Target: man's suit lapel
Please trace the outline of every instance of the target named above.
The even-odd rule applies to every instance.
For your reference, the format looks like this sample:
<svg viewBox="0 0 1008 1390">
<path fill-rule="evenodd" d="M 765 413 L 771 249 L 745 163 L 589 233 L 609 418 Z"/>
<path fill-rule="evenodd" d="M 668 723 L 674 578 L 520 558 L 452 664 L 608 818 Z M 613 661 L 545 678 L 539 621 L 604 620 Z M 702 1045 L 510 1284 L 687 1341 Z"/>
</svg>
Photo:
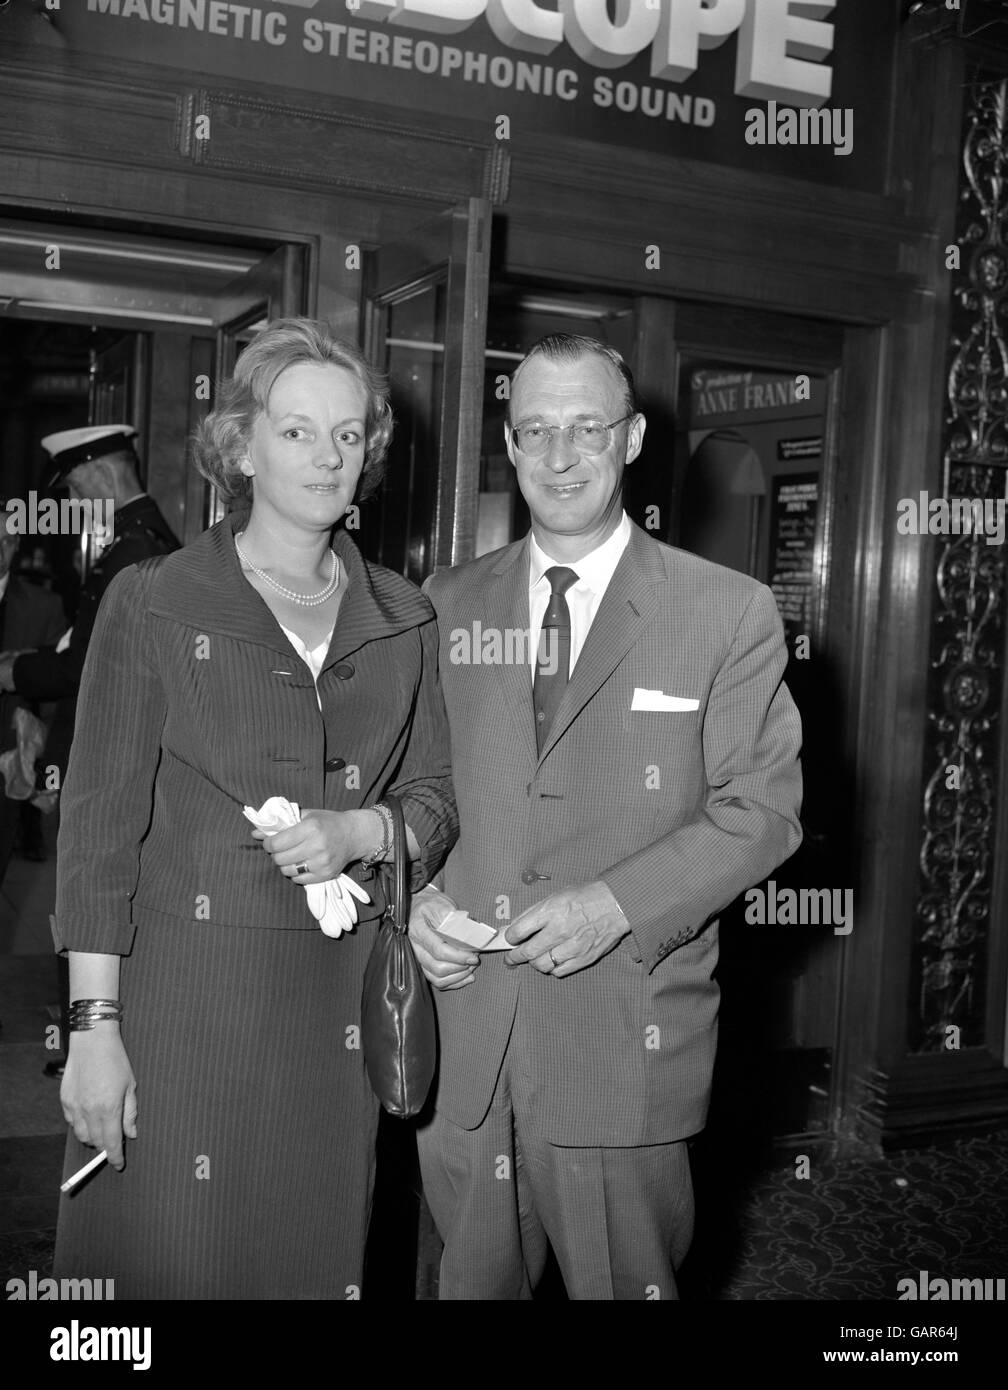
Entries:
<svg viewBox="0 0 1008 1390">
<path fill-rule="evenodd" d="M 658 585 L 668 581 L 658 548 L 644 532 L 633 525 L 630 539 L 608 586 L 572 674 L 541 755 L 544 759 L 623 658 L 638 641 L 658 609 Z"/>
<path fill-rule="evenodd" d="M 527 540 L 505 553 L 492 572 L 493 577 L 486 590 L 486 614 L 483 622 L 484 628 L 493 628 L 502 635 L 510 629 L 527 633 L 529 628 L 529 603 L 528 592 L 529 556 Z M 519 745 L 533 766 L 537 758 L 532 697 L 532 679 L 530 665 L 524 661 L 510 663 L 502 660 L 494 664 L 495 676 L 519 738 Z"/>
</svg>

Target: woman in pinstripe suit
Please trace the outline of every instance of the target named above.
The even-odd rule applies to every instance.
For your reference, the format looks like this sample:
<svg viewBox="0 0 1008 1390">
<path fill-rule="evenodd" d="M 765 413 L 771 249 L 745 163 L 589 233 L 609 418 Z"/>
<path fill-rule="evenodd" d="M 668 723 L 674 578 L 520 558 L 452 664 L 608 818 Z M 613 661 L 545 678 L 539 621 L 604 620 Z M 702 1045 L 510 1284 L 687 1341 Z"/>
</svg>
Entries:
<svg viewBox="0 0 1008 1390">
<path fill-rule="evenodd" d="M 103 600 L 83 675 L 76 736 L 62 798 L 55 939 L 70 958 L 71 1000 L 77 1002 L 61 1099 L 70 1126 L 65 1173 L 78 1170 L 94 1147 L 107 1149 L 110 1163 L 61 1201 L 56 1258 L 59 1276 L 113 1278 L 118 1298 L 358 1298 L 372 1186 L 377 1104 L 366 1083 L 359 1044 L 361 982 L 383 897 L 372 866 L 386 853 L 386 819 L 375 807 L 387 790 L 399 794 L 406 814 L 414 888 L 434 875 L 458 833 L 444 711 L 436 674 L 436 628 L 429 602 L 403 578 L 365 562 L 339 523 L 353 502 L 376 486 L 392 429 L 386 391 L 357 351 L 309 320 L 280 320 L 249 345 L 200 435 L 200 468 L 226 496 L 247 503 L 177 554 L 123 571 Z M 368 894 L 355 928 L 334 939 L 320 931 L 302 891 L 346 870 Z M 269 838 L 251 829 L 242 811 L 279 795 L 304 807 L 300 823 Z"/>
</svg>

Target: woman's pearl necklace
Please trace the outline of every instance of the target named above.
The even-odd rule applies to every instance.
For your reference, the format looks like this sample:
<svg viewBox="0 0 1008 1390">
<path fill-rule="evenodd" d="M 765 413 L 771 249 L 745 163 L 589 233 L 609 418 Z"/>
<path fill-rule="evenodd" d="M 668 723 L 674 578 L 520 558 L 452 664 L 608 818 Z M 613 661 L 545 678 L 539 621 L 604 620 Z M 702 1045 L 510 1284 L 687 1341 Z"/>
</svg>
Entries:
<svg viewBox="0 0 1008 1390">
<path fill-rule="evenodd" d="M 242 560 L 260 579 L 286 598 L 303 606 L 317 606 L 329 599 L 335 593 L 340 581 L 339 561 L 335 552 L 330 549 L 333 563 L 331 579 L 325 589 L 316 595 L 305 596 L 283 586 L 251 562 L 238 544 L 239 538 L 245 534 L 243 530 L 235 535 L 235 547 Z"/>
</svg>

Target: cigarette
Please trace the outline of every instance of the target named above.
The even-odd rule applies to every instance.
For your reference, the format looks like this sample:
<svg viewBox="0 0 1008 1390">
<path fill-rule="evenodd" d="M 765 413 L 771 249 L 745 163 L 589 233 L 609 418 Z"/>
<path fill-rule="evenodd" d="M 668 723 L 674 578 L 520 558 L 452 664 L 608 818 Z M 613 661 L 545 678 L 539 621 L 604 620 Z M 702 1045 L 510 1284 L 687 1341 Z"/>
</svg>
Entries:
<svg viewBox="0 0 1008 1390">
<path fill-rule="evenodd" d="M 107 1159 L 107 1151 L 103 1149 L 91 1160 L 61 1184 L 60 1191 L 65 1193 L 75 1186 Z"/>
</svg>

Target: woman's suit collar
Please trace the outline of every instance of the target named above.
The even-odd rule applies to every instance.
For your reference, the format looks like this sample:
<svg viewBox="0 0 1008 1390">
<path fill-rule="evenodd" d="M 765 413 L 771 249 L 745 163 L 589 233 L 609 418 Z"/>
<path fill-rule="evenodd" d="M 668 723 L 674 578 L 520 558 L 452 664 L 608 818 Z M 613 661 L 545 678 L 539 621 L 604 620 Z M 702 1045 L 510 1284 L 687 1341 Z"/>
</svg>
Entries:
<svg viewBox="0 0 1008 1390">
<path fill-rule="evenodd" d="M 195 627 L 201 631 L 257 644 L 286 654 L 290 646 L 267 605 L 244 577 L 234 545 L 234 534 L 248 522 L 248 512 L 233 512 L 163 562 L 153 586 L 149 607 L 152 614 Z M 334 534 L 333 547 L 347 571 L 348 587 L 341 604 L 325 667 L 368 642 L 424 624 L 434 617 L 429 601 L 401 576 L 366 561 L 342 528 Z"/>
</svg>

